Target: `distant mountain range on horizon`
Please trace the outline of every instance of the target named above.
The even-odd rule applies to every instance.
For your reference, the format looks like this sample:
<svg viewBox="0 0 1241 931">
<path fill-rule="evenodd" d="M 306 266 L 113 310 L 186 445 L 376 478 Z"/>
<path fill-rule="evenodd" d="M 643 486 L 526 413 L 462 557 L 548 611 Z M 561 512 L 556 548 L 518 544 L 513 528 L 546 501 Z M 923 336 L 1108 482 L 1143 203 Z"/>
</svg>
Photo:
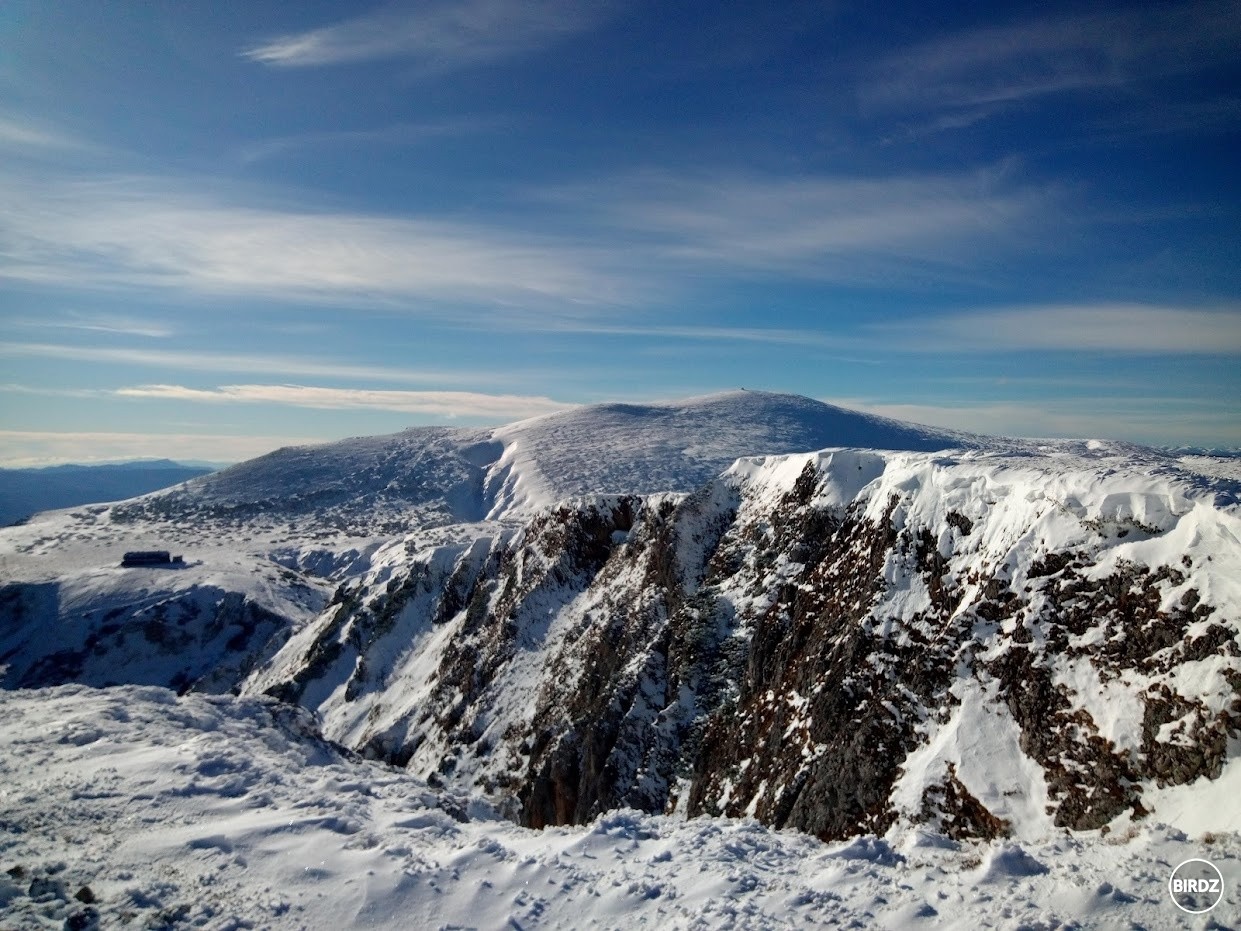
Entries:
<svg viewBox="0 0 1241 931">
<path fill-rule="evenodd" d="M 207 471 L 214 471 L 225 468 L 236 463 L 231 461 L 179 460 L 163 457 L 78 462 L 51 463 L 37 466 L 0 466 L 0 474 L 13 472 L 26 473 L 77 472 L 104 469 L 113 469 L 129 471 L 142 470 L 187 469 L 197 469 Z"/>
<path fill-rule="evenodd" d="M 215 471 L 215 466 L 196 463 L 181 463 L 168 459 L 155 459 L 91 465 L 65 464 L 32 468 L 0 469 L 0 526 L 7 526 L 43 511 L 126 499 L 162 489 Z"/>
</svg>

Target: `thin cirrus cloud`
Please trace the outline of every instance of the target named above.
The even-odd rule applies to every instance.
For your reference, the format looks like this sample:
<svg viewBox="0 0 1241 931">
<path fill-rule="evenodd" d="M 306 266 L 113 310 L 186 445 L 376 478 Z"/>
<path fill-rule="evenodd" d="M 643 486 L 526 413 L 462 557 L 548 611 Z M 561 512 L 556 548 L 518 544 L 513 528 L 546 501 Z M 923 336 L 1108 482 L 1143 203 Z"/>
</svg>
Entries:
<svg viewBox="0 0 1241 931">
<path fill-rule="evenodd" d="M 612 336 L 630 336 L 654 338 L 662 340 L 675 339 L 786 345 L 811 345 L 833 348 L 846 344 L 846 339 L 808 329 L 685 325 L 643 325 L 635 324 L 617 325 L 570 322 L 547 327 L 551 332 Z"/>
<path fill-rule="evenodd" d="M 134 336 L 155 339 L 165 339 L 174 335 L 174 330 L 168 323 L 146 319 L 116 315 L 70 312 L 59 317 L 52 316 L 37 318 L 19 318 L 9 321 L 14 325 L 37 330 L 63 330 L 126 336 Z"/>
<path fill-rule="evenodd" d="M 73 150 L 87 148 L 86 144 L 65 132 L 26 119 L 0 114 L 0 149 L 37 150 Z"/>
<path fill-rule="evenodd" d="M 1203 436 L 1214 436 L 1229 444 L 1241 444 L 1241 423 L 1232 410 L 1211 409 L 1206 405 L 1174 405 L 1165 398 L 1131 397 L 1119 401 L 1114 398 L 1088 399 L 1088 404 L 1010 403 L 972 404 L 889 403 L 853 397 L 834 397 L 823 400 L 847 407 L 904 421 L 996 435 L 1035 437 L 1108 437 L 1125 436 L 1134 441 L 1160 444 L 1173 443 L 1197 444 Z"/>
<path fill-rule="evenodd" d="M 495 373 L 462 370 L 430 370 L 422 368 L 397 368 L 373 364 L 358 364 L 305 357 L 197 350 L 156 349 L 141 347 L 118 347 L 88 346 L 54 343 L 0 342 L 0 357 L 49 359 L 59 363 L 77 362 L 209 373 L 273 374 L 294 377 L 359 380 L 414 384 L 475 384 L 495 377 Z"/>
<path fill-rule="evenodd" d="M 668 343 L 674 340 L 696 343 L 731 343 L 809 347 L 819 350 L 838 350 L 864 348 L 857 339 L 816 330 L 792 328 L 688 325 L 614 325 L 572 321 L 547 327 L 550 332 L 609 336 L 636 337 L 657 340 L 669 351 L 681 353 L 683 349 L 672 350 Z M 834 352 L 830 355 L 820 357 L 868 365 L 881 365 L 881 358 L 866 358 Z"/>
<path fill-rule="evenodd" d="M 671 264 L 716 265 L 735 274 L 740 270 L 794 274 L 800 277 L 856 282 L 925 273 L 927 267 L 968 265 L 1024 232 L 1029 233 L 1054 207 L 1056 192 L 1014 183 L 1002 166 L 992 170 L 956 174 L 867 177 L 730 175 L 646 173 L 593 187 L 569 187 L 548 196 L 596 216 L 617 235 L 636 236 L 655 261 Z"/>
<path fill-rule="evenodd" d="M 1210 309 L 1107 303 L 1101 304 L 1032 306 L 953 314 L 872 328 L 873 340 L 897 348 L 919 352 L 960 351 L 1076 351 L 1241 356 L 1241 304 Z"/>
<path fill-rule="evenodd" d="M 144 385 L 116 389 L 115 395 L 128 398 L 155 399 L 212 403 L 258 403 L 329 410 L 382 410 L 450 418 L 477 418 L 511 420 L 560 411 L 576 406 L 545 397 L 456 391 L 420 391 L 359 389 L 295 385 L 243 384 L 204 389 L 175 385 Z"/>
<path fill-rule="evenodd" d="M 504 305 L 556 302 L 563 306 L 616 301 L 629 288 L 622 280 L 599 269 L 600 259 L 579 245 L 541 238 L 533 232 L 441 220 L 238 205 L 204 195 L 190 195 L 146 178 L 39 186 L 0 178 L 0 192 L 8 202 L 0 245 L 0 277 L 33 283 L 178 289 L 208 294 L 229 293 L 314 301 L 354 300 L 380 302 L 412 298 Z"/>
<path fill-rule="evenodd" d="M 430 3 L 392 5 L 327 26 L 282 36 L 244 50 L 243 57 L 270 66 L 287 68 L 332 65 L 395 58 L 411 59 L 432 69 L 448 69 L 499 59 L 542 48 L 563 38 L 593 28 L 608 15 L 610 3 L 594 0 L 442 0 Z"/>
<path fill-rule="evenodd" d="M 102 389 L 72 388 L 39 386 L 38 387 L 13 383 L 0 384 L 0 393 L 23 395 L 34 397 L 51 397 L 81 399 L 92 399 L 106 396 L 109 393 Z"/>
<path fill-rule="evenodd" d="M 434 140 L 486 132 L 502 126 L 506 122 L 498 118 L 464 118 L 423 123 L 401 123 L 370 130 L 341 130 L 303 133 L 255 141 L 242 146 L 237 153 L 239 160 L 245 163 L 253 163 L 309 149 L 338 148 L 365 146 L 401 147 L 418 145 Z"/>
<path fill-rule="evenodd" d="M 142 178 L 38 185 L 0 177 L 0 192 L 8 202 L 0 245 L 0 279 L 86 287 L 167 288 L 202 294 L 242 294 L 280 300 L 400 304 L 419 313 L 454 318 L 450 304 L 550 310 L 573 316 L 597 316 L 601 309 L 639 303 L 698 279 L 703 266 L 731 279 L 770 273 L 862 284 L 966 272 L 1009 245 L 1030 237 L 1055 208 L 1056 192 L 1017 183 L 1001 168 L 962 174 L 853 177 L 683 173 L 635 175 L 526 195 L 526 212 L 465 223 L 425 216 L 390 216 L 238 204 L 217 196 L 184 193 L 183 186 Z"/>
<path fill-rule="evenodd" d="M 958 31 L 896 52 L 882 58 L 870 69 L 858 92 L 867 107 L 896 111 L 941 108 L 995 107 L 1056 93 L 1116 88 L 1236 61 L 1241 37 L 1241 5 L 1234 0 L 1209 0 L 1205 2 L 1138 6 L 1131 9 L 1045 17 L 1011 24 Z"/>
</svg>

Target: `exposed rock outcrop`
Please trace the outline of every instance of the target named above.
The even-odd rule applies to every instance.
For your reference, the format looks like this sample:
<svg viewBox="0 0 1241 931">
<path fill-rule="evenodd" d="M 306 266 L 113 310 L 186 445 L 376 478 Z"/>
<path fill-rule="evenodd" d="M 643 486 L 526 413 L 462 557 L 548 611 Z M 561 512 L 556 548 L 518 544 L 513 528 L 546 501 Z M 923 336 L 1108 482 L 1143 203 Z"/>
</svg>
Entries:
<svg viewBox="0 0 1241 931">
<path fill-rule="evenodd" d="M 1220 490 L 1174 475 L 1159 497 L 1143 490 L 1132 503 L 1117 502 L 1117 478 L 1093 501 L 1073 489 L 1095 487 L 1117 464 L 1061 459 L 1053 480 L 1047 462 L 840 451 L 743 463 L 692 495 L 585 499 L 553 508 L 483 549 L 424 552 L 376 596 L 366 585 L 326 614 L 302 661 L 289 665 L 289 684 L 325 677 L 324 650 L 350 654 L 316 701 L 330 735 L 433 777 L 463 783 L 510 799 L 520 820 L 533 826 L 581 822 L 616 806 L 747 816 L 831 838 L 883 831 L 898 820 L 926 821 L 960 837 L 996 837 L 1037 823 L 1085 830 L 1148 812 L 1150 791 L 1219 775 L 1241 726 L 1239 620 L 1221 579 L 1240 556 L 1211 549 L 1212 535 L 1239 522 L 1234 510 L 1194 506 Z M 405 641 L 401 657 L 372 645 L 395 605 L 434 633 Z M 1004 784 L 979 778 L 976 754 L 997 753 L 1027 774 Z M 989 745 L 962 751 L 959 720 L 985 713 L 996 730 Z M 915 771 L 910 761 L 930 753 L 938 762 Z M 426 590 L 420 601 L 405 597 L 414 584 Z M 418 688 L 401 690 L 421 668 Z"/>
</svg>

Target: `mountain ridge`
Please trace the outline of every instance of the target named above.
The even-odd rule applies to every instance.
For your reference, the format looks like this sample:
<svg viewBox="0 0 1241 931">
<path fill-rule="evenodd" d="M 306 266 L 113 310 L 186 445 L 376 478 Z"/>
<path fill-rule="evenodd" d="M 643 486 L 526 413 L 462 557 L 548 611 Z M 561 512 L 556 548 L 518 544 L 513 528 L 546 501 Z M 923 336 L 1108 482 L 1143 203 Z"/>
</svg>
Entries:
<svg viewBox="0 0 1241 931">
<path fill-rule="evenodd" d="M 520 519 L 559 500 L 583 494 L 689 492 L 743 456 L 800 452 L 832 446 L 908 449 L 979 448 L 1006 442 L 978 435 L 911 424 L 841 408 L 801 396 L 742 390 L 649 404 L 598 404 L 531 418 L 494 428 L 417 427 L 389 435 L 351 438 L 327 444 L 283 448 L 220 471 L 119 512 L 120 518 L 227 519 L 247 510 L 273 515 L 306 515 L 325 507 L 358 535 L 365 535 L 368 523 L 376 520 L 386 533 L 412 525 Z"/>
<path fill-rule="evenodd" d="M 923 826 L 956 837 L 1031 837 L 1125 825 L 1151 811 L 1187 829 L 1200 823 L 1185 800 L 1191 787 L 1214 796 L 1241 774 L 1241 467 L 1233 460 L 1186 459 L 1120 442 L 1007 440 L 906 427 L 789 396 L 738 392 L 664 405 L 601 405 L 491 429 L 426 428 L 279 452 L 132 502 L 43 515 L 26 527 L 0 531 L 0 685 L 137 684 L 276 697 L 315 712 L 328 739 L 459 791 L 483 793 L 528 826 L 582 823 L 618 806 L 653 812 L 747 816 L 832 839 Z M 932 449 L 829 448 L 764 454 L 762 449 L 823 439 L 843 417 L 864 435 Z M 123 549 L 175 547 L 188 555 L 178 571 L 117 568 Z"/>
</svg>

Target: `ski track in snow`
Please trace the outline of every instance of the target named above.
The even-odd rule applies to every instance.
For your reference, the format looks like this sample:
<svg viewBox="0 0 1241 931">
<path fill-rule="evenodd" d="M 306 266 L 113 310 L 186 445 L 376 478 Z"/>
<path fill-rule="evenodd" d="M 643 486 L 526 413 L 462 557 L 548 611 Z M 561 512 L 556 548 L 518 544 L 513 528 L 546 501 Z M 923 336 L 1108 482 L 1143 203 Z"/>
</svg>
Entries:
<svg viewBox="0 0 1241 931">
<path fill-rule="evenodd" d="M 1210 917 L 1226 926 L 1238 920 L 1236 888 L 1241 877 L 1241 841 L 1227 834 L 1206 845 L 1164 825 L 1145 825 L 1114 836 L 1061 834 L 1036 842 L 963 845 L 919 831 L 826 845 L 799 833 L 772 831 L 750 820 L 678 819 L 617 810 L 582 828 L 523 830 L 500 818 L 486 804 L 436 790 L 396 769 L 343 756 L 316 736 L 309 716 L 269 700 L 175 694 L 151 687 L 65 688 L 0 693 L 0 927 L 18 929 L 74 927 L 137 928 L 684 928 L 920 927 L 935 928 L 1207 927 L 1207 921 L 1179 913 L 1166 896 L 1170 868 L 1188 857 L 1209 855 L 1228 881 L 1229 897 Z"/>
</svg>

